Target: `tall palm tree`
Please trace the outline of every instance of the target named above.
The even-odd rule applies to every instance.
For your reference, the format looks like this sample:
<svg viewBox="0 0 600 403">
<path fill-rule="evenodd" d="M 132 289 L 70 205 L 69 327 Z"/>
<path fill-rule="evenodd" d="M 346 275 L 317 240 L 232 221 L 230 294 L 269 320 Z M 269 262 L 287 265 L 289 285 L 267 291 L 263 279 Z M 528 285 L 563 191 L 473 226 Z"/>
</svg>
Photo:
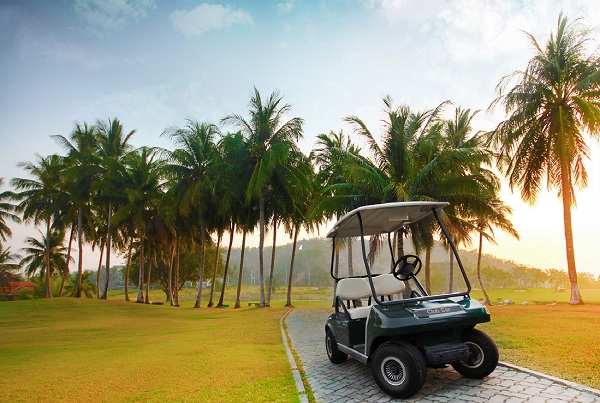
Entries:
<svg viewBox="0 0 600 403">
<path fill-rule="evenodd" d="M 260 288 L 260 306 L 265 306 L 264 257 L 265 217 L 265 190 L 271 179 L 276 166 L 284 163 L 288 156 L 289 151 L 296 148 L 296 143 L 302 136 L 303 119 L 296 117 L 286 120 L 286 116 L 291 110 L 291 104 L 283 104 L 283 97 L 275 90 L 264 102 L 258 90 L 255 87 L 250 99 L 249 108 L 250 118 L 247 120 L 240 115 L 232 114 L 223 118 L 220 122 L 233 125 L 242 132 L 246 138 L 251 151 L 252 168 L 251 169 L 252 175 L 247 188 L 246 197 L 248 201 L 258 196 L 259 214 L 259 266 Z"/>
<path fill-rule="evenodd" d="M 497 89 L 498 97 L 491 106 L 503 105 L 507 118 L 499 124 L 491 134 L 492 144 L 496 145 L 499 151 L 501 167 L 508 178 L 511 189 L 519 188 L 523 200 L 531 204 L 535 204 L 545 179 L 548 190 L 557 189 L 562 200 L 567 263 L 571 287 L 570 304 L 584 303 L 578 287 L 573 238 L 571 211 L 575 204 L 574 186 L 582 188 L 587 185 L 587 172 L 583 163 L 589 156 L 589 149 L 586 143 L 585 133 L 594 138 L 600 138 L 600 77 L 597 55 L 587 53 L 588 45 L 592 37 L 588 29 L 579 24 L 579 19 L 572 22 L 562 12 L 558 18 L 556 32 L 551 34 L 543 48 L 531 34 L 527 35 L 535 50 L 535 54 L 524 71 L 516 71 L 500 80 Z"/>
<path fill-rule="evenodd" d="M 447 201 L 452 205 L 445 210 L 444 218 L 456 241 L 467 241 L 473 228 L 469 218 L 493 196 L 498 182 L 494 175 L 482 166 L 486 161 L 486 154 L 478 149 L 480 141 L 471 141 L 469 136 L 471 115 L 470 111 L 457 109 L 455 120 L 450 124 L 441 119 L 441 112 L 448 102 L 423 112 L 412 112 L 408 106 L 394 107 L 390 96 L 384 98 L 386 117 L 380 145 L 361 119 L 355 116 L 345 118 L 354 128 L 356 133 L 365 138 L 372 156 L 367 160 L 356 159 L 346 167 L 346 183 L 329 186 L 335 191 L 340 190 L 345 194 L 357 199 L 363 204 L 399 201 L 430 200 Z M 439 230 L 432 220 L 423 220 L 397 232 L 394 242 L 398 256 L 404 255 L 404 237 L 409 234 L 417 254 L 426 251 L 425 264 L 426 286 L 429 270 L 430 254 L 434 244 L 434 233 Z M 383 241 L 375 236 L 371 241 L 371 263 Z"/>
<path fill-rule="evenodd" d="M 395 201 L 434 200 L 438 198 L 437 190 L 438 180 L 448 167 L 439 164 L 432 146 L 441 129 L 440 115 L 447 102 L 442 103 L 435 108 L 421 112 L 414 112 L 407 106 L 394 107 L 392 97 L 386 96 L 383 100 L 385 107 L 384 131 L 381 136 L 381 146 L 362 120 L 355 116 L 349 116 L 344 119 L 353 126 L 356 133 L 365 139 L 372 156 L 368 164 L 358 161 L 348 174 L 348 182 L 353 184 L 355 193 L 362 198 L 361 204 L 379 203 Z M 397 235 L 397 256 L 404 255 L 403 239 L 406 234 L 401 229 Z M 371 258 L 372 260 L 378 249 L 379 240 L 374 238 Z"/>
<path fill-rule="evenodd" d="M 337 132 L 332 131 L 328 134 L 318 134 L 317 143 L 311 158 L 315 163 L 318 170 L 315 179 L 318 196 L 312 205 L 309 215 L 316 223 L 337 218 L 365 202 L 358 194 L 346 176 L 350 176 L 355 167 L 362 167 L 370 163 L 361 154 L 361 149 L 352 143 L 350 136 L 346 136 L 342 131 Z M 339 275 L 340 250 L 346 247 L 348 255 L 348 276 L 354 276 L 353 264 L 352 237 L 347 240 L 343 239 L 336 243 L 334 274 Z M 291 289 L 287 292 L 290 296 L 288 301 L 291 306 Z M 337 283 L 334 283 L 334 296 L 336 295 Z M 291 288 L 291 277 L 287 287 Z"/>
<path fill-rule="evenodd" d="M 459 178 L 462 183 L 470 183 L 461 178 L 469 178 L 479 186 L 460 189 L 455 181 L 452 187 L 457 187 L 458 191 L 448 195 L 452 198 L 452 205 L 445 210 L 448 223 L 448 229 L 456 246 L 472 244 L 472 232 L 480 232 L 473 222 L 494 210 L 493 206 L 503 202 L 499 201 L 500 180 L 490 168 L 494 156 L 485 145 L 485 134 L 480 132 L 472 134 L 472 120 L 479 111 L 472 112 L 468 109 L 457 107 L 453 118 L 442 121 L 441 141 L 439 145 L 439 161 L 449 160 L 447 171 L 444 176 L 443 180 Z M 453 267 L 454 261 L 454 254 L 450 250 L 450 263 L 449 292 L 453 291 L 454 273 Z M 428 254 L 432 244 L 430 240 L 426 241 Z M 429 275 L 429 269 L 426 264 L 425 275 Z M 505 215 L 506 224 L 512 225 Z M 425 284 L 429 283 L 428 277 Z M 511 211 L 504 211 L 505 214 Z"/>
<path fill-rule="evenodd" d="M 84 234 L 89 227 L 89 223 L 92 219 L 92 209 L 91 204 L 93 184 L 100 172 L 98 153 L 98 134 L 96 128 L 84 122 L 82 124 L 76 123 L 71 135 L 71 140 L 61 135 L 52 136 L 57 142 L 67 150 L 67 155 L 64 159 L 66 167 L 65 172 L 65 180 L 71 202 L 77 210 L 78 258 L 78 284 L 80 283 L 83 270 L 83 250 Z M 81 292 L 77 291 L 76 296 L 81 298 Z"/>
<path fill-rule="evenodd" d="M 176 219 L 191 222 L 198 222 L 200 229 L 196 232 L 200 234 L 202 254 L 198 284 L 198 292 L 194 308 L 200 308 L 202 297 L 202 286 L 205 268 L 206 235 L 206 218 L 212 214 L 209 210 L 209 199 L 213 196 L 214 180 L 213 164 L 216 152 L 215 139 L 219 134 L 219 128 L 211 123 L 188 120 L 186 127 L 182 129 L 174 127 L 166 130 L 163 135 L 170 137 L 176 148 L 166 156 L 167 162 L 165 168 L 168 180 L 167 185 L 168 191 L 177 202 L 179 208 L 176 214 Z M 187 233 L 195 232 L 191 230 Z"/>
<path fill-rule="evenodd" d="M 303 226 L 310 231 L 322 220 L 321 214 L 317 218 L 311 215 L 311 207 L 314 203 L 318 195 L 315 184 L 315 177 L 310 158 L 300 153 L 293 159 L 294 163 L 286 170 L 287 175 L 282 175 L 291 198 L 291 202 L 288 210 L 283 219 L 285 230 L 293 238 L 292 249 L 292 253 L 289 270 L 287 295 L 286 306 L 292 306 L 291 298 L 292 292 L 292 284 L 296 254 L 298 237 L 300 230 Z"/>
<path fill-rule="evenodd" d="M 253 220 L 251 204 L 246 199 L 245 195 L 247 183 L 250 179 L 250 152 L 241 132 L 225 134 L 218 143 L 217 182 L 215 195 L 219 201 L 218 214 L 229 217 L 229 232 L 230 238 L 225 265 L 221 293 L 217 307 L 224 307 L 224 298 L 229 272 L 229 267 L 233 237 L 236 230 L 242 233 L 242 248 L 245 249 L 246 234 L 256 225 L 257 219 Z M 235 306 L 240 307 L 239 295 L 243 272 L 243 265 L 244 251 L 243 249 L 240 264 L 240 272 L 238 278 L 238 293 Z"/>
<path fill-rule="evenodd" d="M 125 171 L 125 187 L 123 191 L 127 197 L 127 202 L 113 214 L 113 220 L 116 225 L 129 221 L 136 237 L 139 241 L 140 280 L 138 284 L 138 293 L 137 302 L 143 302 L 143 282 L 144 268 L 147 267 L 148 258 L 145 253 L 149 243 L 148 235 L 152 232 L 157 219 L 157 210 L 159 203 L 163 196 L 162 181 L 163 176 L 162 161 L 156 158 L 156 150 L 145 147 L 128 153 L 124 156 Z M 150 279 L 145 279 L 149 283 Z"/>
<path fill-rule="evenodd" d="M 98 131 L 98 138 L 99 148 L 98 153 L 102 170 L 101 175 L 101 180 L 99 184 L 99 194 L 102 201 L 106 203 L 106 221 L 107 225 L 106 238 L 106 277 L 105 286 L 102 292 L 101 298 L 106 300 L 110 277 L 110 267 L 113 229 L 111 223 L 115 200 L 121 194 L 121 177 L 124 168 L 122 162 L 123 157 L 132 147 L 127 143 L 135 133 L 135 129 L 126 134 L 120 121 L 116 118 L 105 121 L 99 121 L 95 124 Z"/>
<path fill-rule="evenodd" d="M 220 183 L 225 185 L 226 190 L 221 206 L 226 207 L 221 213 L 229 216 L 239 232 L 242 232 L 242 241 L 241 252 L 235 308 L 241 307 L 240 297 L 243 278 L 246 238 L 248 233 L 253 231 L 258 222 L 258 211 L 255 200 L 247 201 L 246 196 L 246 188 L 251 176 L 251 157 L 250 150 L 242 133 L 238 131 L 234 133 L 229 133 L 222 137 L 218 144 L 220 158 L 217 170 Z M 218 306 L 223 304 L 226 279 L 225 275 L 220 300 Z M 228 266 L 226 262 L 225 273 L 227 274 Z"/>
<path fill-rule="evenodd" d="M 12 178 L 11 183 L 17 191 L 15 197 L 20 201 L 15 210 L 22 213 L 24 222 L 32 222 L 36 225 L 44 223 L 45 227 L 45 238 L 48 243 L 51 239 L 51 232 L 53 223 L 60 229 L 60 223 L 56 222 L 61 215 L 61 210 L 65 205 L 65 195 L 61 185 L 62 178 L 64 171 L 61 157 L 54 155 L 44 157 L 38 156 L 37 163 L 26 162 L 19 165 L 29 172 L 31 178 Z M 51 269 L 50 245 L 46 245 L 45 267 L 46 279 L 45 287 L 46 297 L 52 297 L 49 273 Z"/>
</svg>

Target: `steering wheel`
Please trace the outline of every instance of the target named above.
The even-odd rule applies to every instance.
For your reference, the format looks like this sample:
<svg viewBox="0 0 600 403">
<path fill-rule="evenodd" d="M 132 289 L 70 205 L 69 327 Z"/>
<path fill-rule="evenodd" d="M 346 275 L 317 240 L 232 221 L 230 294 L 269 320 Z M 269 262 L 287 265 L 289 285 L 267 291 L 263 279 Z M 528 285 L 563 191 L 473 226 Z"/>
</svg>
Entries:
<svg viewBox="0 0 600 403">
<path fill-rule="evenodd" d="M 422 267 L 422 263 L 419 257 L 415 255 L 405 255 L 397 260 L 392 270 L 393 275 L 397 278 L 401 280 L 406 280 L 412 276 L 416 276 L 420 271 Z"/>
</svg>

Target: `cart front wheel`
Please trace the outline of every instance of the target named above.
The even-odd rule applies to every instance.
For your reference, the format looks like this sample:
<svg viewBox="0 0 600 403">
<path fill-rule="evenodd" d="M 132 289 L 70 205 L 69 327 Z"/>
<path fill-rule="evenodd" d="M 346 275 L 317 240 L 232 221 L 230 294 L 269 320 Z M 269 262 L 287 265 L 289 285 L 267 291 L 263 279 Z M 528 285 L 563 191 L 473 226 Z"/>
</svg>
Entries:
<svg viewBox="0 0 600 403">
<path fill-rule="evenodd" d="M 331 362 L 335 364 L 341 364 L 347 360 L 348 355 L 340 351 L 337 346 L 337 342 L 335 338 L 329 329 L 327 329 L 326 332 L 325 344 L 328 357 Z"/>
<path fill-rule="evenodd" d="M 464 331 L 461 338 L 463 342 L 469 349 L 469 356 L 468 360 L 463 361 L 451 364 L 456 371 L 467 378 L 480 379 L 485 377 L 494 371 L 498 363 L 499 357 L 497 348 L 493 340 L 485 333 L 476 329 L 470 329 Z"/>
<path fill-rule="evenodd" d="M 414 345 L 407 343 L 399 343 L 386 343 L 382 345 L 375 351 L 372 362 L 372 370 L 375 381 L 382 390 L 389 395 L 396 398 L 406 398 L 418 392 L 423 385 L 425 381 L 427 370 L 425 359 Z"/>
</svg>

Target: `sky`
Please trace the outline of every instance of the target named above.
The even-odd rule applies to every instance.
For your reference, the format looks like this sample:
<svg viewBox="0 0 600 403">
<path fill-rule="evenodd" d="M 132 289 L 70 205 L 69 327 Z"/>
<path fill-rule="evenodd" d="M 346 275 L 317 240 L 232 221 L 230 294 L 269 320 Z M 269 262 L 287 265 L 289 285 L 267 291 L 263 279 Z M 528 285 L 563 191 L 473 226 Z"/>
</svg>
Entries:
<svg viewBox="0 0 600 403">
<path fill-rule="evenodd" d="M 448 99 L 453 104 L 444 111 L 449 118 L 457 106 L 480 111 L 472 122 L 475 130 L 492 130 L 504 117 L 502 109 L 487 110 L 497 95 L 496 86 L 503 76 L 525 68 L 534 53 L 526 31 L 543 44 L 555 29 L 560 11 L 593 30 L 591 52 L 600 40 L 600 9 L 594 0 L 534 0 L 530 1 L 442 0 L 217 1 L 167 0 L 0 0 L 0 177 L 6 182 L 25 175 L 18 162 L 35 160 L 37 154 L 64 153 L 50 135 L 70 135 L 76 123 L 119 118 L 126 131 L 136 130 L 131 144 L 173 148 L 161 132 L 172 126 L 184 127 L 187 118 L 215 123 L 231 112 L 247 116 L 249 96 L 255 86 L 264 97 L 277 89 L 292 106 L 290 117 L 304 118 L 304 136 L 299 145 L 307 154 L 314 146 L 316 134 L 342 130 L 359 145 L 363 143 L 342 119 L 350 114 L 361 117 L 373 133 L 381 133 L 385 95 L 393 97 L 396 107 L 405 104 L 415 111 L 433 108 Z M 555 191 L 543 193 L 534 207 L 522 203 L 518 192 L 504 185 L 501 198 L 514 209 L 512 220 L 522 239 L 517 241 L 497 230 L 497 245 L 484 244 L 484 252 L 532 267 L 566 269 L 562 206 Z M 600 148 L 597 141 L 590 140 L 591 159 L 586 163 L 589 175 L 589 187 L 577 191 L 577 208 L 572 212 L 577 269 L 600 275 L 600 260 L 597 250 L 600 243 Z M 12 226 L 14 234 L 9 243 L 16 252 L 26 236 L 36 235 L 30 226 Z M 280 243 L 290 242 L 283 235 Z"/>
</svg>

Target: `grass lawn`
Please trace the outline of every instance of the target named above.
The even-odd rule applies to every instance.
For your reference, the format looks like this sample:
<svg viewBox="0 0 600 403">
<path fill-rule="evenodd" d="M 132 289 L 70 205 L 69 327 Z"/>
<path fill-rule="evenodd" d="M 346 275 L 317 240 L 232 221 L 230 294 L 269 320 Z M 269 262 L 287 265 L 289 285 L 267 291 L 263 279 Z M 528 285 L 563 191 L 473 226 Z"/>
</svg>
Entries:
<svg viewBox="0 0 600 403">
<path fill-rule="evenodd" d="M 247 308 L 247 301 L 258 301 L 257 289 L 249 287 L 244 292 L 242 309 L 193 309 L 195 290 L 182 291 L 181 308 L 173 308 L 166 305 L 148 305 L 123 302 L 123 292 L 111 294 L 109 301 L 65 299 L 0 302 L 0 401 L 218 401 L 229 402 L 298 401 L 297 392 L 281 339 L 279 319 L 285 312 L 285 290 L 277 290 L 270 309 Z M 600 290 L 582 290 L 586 306 L 567 305 L 568 293 L 525 289 L 490 291 L 491 300 L 513 299 L 515 305 L 490 307 L 492 322 L 479 326 L 494 338 L 500 350 L 501 360 L 600 389 L 600 319 Z M 303 308 L 327 308 L 331 306 L 331 290 L 305 287 L 294 291 L 294 305 Z M 233 307 L 235 288 L 228 288 L 226 304 Z M 164 301 L 164 293 L 157 290 L 150 295 L 153 301 Z M 481 298 L 480 292 L 474 290 L 473 298 Z M 203 306 L 208 302 L 208 293 L 204 293 Z"/>
<path fill-rule="evenodd" d="M 553 305 L 515 306 L 493 306 L 489 308 L 492 316 L 492 322 L 477 326 L 492 337 L 498 346 L 501 360 L 598 389 L 600 389 L 600 346 L 599 342 L 600 328 L 600 304 L 588 304 L 580 306 L 573 306 L 561 303 Z"/>
<path fill-rule="evenodd" d="M 514 305 L 489 307 L 493 321 L 479 326 L 492 336 L 499 348 L 501 360 L 598 389 L 600 389 L 600 345 L 598 335 L 600 335 L 600 289 L 582 289 L 581 293 L 586 304 L 577 306 L 568 305 L 570 295 L 568 287 L 564 293 L 546 289 L 516 289 L 494 290 L 488 293 L 492 303 L 507 300 L 514 300 Z M 475 298 L 483 298 L 483 292 L 476 290 L 471 294 Z"/>
<path fill-rule="evenodd" d="M 3 401 L 246 401 L 256 402 L 271 401 L 297 401 L 297 392 L 281 339 L 279 319 L 286 312 L 285 308 L 258 309 L 198 309 L 148 305 L 112 301 L 56 299 L 0 302 L 0 391 Z"/>
</svg>

